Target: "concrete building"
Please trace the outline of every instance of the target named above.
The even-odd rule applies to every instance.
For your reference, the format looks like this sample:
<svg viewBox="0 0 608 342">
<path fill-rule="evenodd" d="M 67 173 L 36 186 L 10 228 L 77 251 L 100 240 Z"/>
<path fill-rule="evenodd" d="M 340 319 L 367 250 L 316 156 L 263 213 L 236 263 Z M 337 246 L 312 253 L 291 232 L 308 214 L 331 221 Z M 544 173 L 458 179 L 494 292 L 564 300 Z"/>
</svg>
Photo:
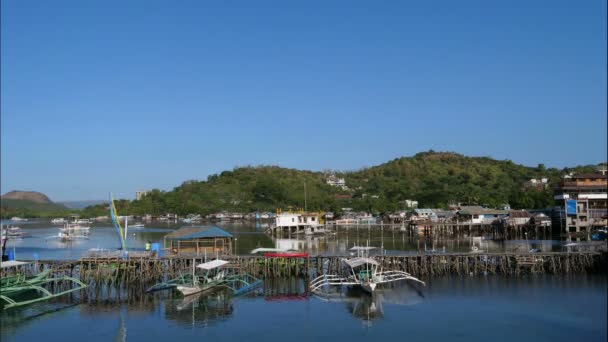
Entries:
<svg viewBox="0 0 608 342">
<path fill-rule="evenodd" d="M 563 218 L 560 223 L 562 227 L 562 233 L 583 232 L 588 231 L 593 227 L 598 225 L 608 213 L 608 175 L 600 173 L 586 173 L 566 176 L 556 190 L 554 198 L 561 210 L 566 215 L 559 215 Z"/>
<path fill-rule="evenodd" d="M 529 189 L 544 190 L 548 188 L 548 178 L 542 177 L 544 178 L 538 178 L 540 179 L 533 178 L 524 183 L 524 189 Z"/>
<path fill-rule="evenodd" d="M 405 203 L 406 208 L 418 208 L 418 201 L 407 199 L 404 201 Z"/>
</svg>

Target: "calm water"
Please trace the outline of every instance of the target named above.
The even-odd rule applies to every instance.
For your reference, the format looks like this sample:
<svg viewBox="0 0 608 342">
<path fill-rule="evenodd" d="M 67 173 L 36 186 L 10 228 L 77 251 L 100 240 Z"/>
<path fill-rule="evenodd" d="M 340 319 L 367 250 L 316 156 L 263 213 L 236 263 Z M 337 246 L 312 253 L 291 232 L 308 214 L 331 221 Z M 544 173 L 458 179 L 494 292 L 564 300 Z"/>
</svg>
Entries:
<svg viewBox="0 0 608 342">
<path fill-rule="evenodd" d="M 306 251 L 312 254 L 346 254 L 349 248 L 356 244 L 361 245 L 369 244 L 376 247 L 383 247 L 383 253 L 414 252 L 429 250 L 452 252 L 469 252 L 474 244 L 478 249 L 492 252 L 515 251 L 525 251 L 536 248 L 546 251 L 564 251 L 563 241 L 547 240 L 513 240 L 501 242 L 483 241 L 468 238 L 441 240 L 431 240 L 424 237 L 411 237 L 396 230 L 376 227 L 339 227 L 334 234 L 311 237 L 302 235 L 282 238 L 277 238 L 264 234 L 264 225 L 247 222 L 242 224 L 234 223 L 221 223 L 217 225 L 233 233 L 236 238 L 236 249 L 239 254 L 246 254 L 257 247 L 272 247 L 291 248 Z M 48 221 L 33 221 L 14 223 L 23 229 L 27 236 L 19 239 L 12 239 L 7 243 L 7 247 L 14 250 L 17 259 L 29 260 L 40 259 L 78 259 L 90 248 L 118 248 L 120 244 L 115 228 L 108 224 L 93 224 L 88 239 L 66 242 L 48 238 L 58 234 L 60 226 L 52 224 Z M 163 236 L 183 225 L 157 222 L 147 224 L 144 229 L 129 229 L 127 243 L 131 249 L 143 249 L 146 242 L 162 242 Z M 3 221 L 4 226 L 10 222 Z"/>
<path fill-rule="evenodd" d="M 606 276 L 591 276 L 569 277 L 543 276 L 518 279 L 495 277 L 430 279 L 426 287 L 419 288 L 404 284 L 391 289 L 385 289 L 373 297 L 355 291 L 351 291 L 329 301 L 316 297 L 305 297 L 304 282 L 296 279 L 266 283 L 259 293 L 245 297 L 231 298 L 222 292 L 186 300 L 171 292 L 138 295 L 122 303 L 111 302 L 81 303 L 67 299 L 2 313 L 1 341 L 65 341 L 85 338 L 89 341 L 160 341 L 210 340 L 219 341 L 317 341 L 321 340 L 378 341 L 383 339 L 417 341 L 580 341 L 607 341 Z"/>
</svg>

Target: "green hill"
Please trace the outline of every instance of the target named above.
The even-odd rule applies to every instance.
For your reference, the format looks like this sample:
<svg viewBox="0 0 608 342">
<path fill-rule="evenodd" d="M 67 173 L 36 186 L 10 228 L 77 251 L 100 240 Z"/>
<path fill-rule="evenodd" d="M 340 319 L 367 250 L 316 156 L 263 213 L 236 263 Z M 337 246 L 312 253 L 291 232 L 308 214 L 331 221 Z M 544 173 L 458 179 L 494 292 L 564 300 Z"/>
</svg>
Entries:
<svg viewBox="0 0 608 342">
<path fill-rule="evenodd" d="M 486 157 L 467 157 L 459 154 L 429 151 L 410 157 L 399 158 L 380 165 L 352 172 L 335 172 L 336 177 L 345 178 L 348 190 L 326 184 L 328 173 L 296 170 L 272 166 L 242 167 L 209 176 L 206 181 L 188 181 L 168 192 L 154 190 L 140 201 L 119 201 L 117 205 L 120 214 L 159 214 L 170 212 L 179 214 L 196 213 L 204 214 L 223 210 L 244 212 L 272 210 L 279 207 L 304 207 L 304 183 L 306 187 L 307 210 L 327 210 L 337 212 L 344 207 L 375 212 L 395 211 L 404 208 L 404 199 L 418 200 L 421 207 L 445 207 L 451 203 L 486 204 L 492 206 L 508 203 L 515 208 L 540 208 L 553 205 L 553 188 L 560 179 L 561 175 L 568 171 L 589 172 L 594 170 L 593 165 L 560 170 L 552 168 L 547 169 L 541 164 L 535 167 L 519 165 L 507 160 L 501 161 Z M 549 183 L 547 189 L 524 191 L 523 183 L 531 178 L 548 177 Z M 84 212 L 93 215 L 107 213 L 107 206 L 101 205 L 86 208 Z"/>
<path fill-rule="evenodd" d="M 4 218 L 9 218 L 14 216 L 27 217 L 37 217 L 41 216 L 45 217 L 64 216 L 69 210 L 66 206 L 53 202 L 45 195 L 39 192 L 25 191 L 12 191 L 0 197 L 0 206 L 1 212 L 0 216 Z"/>
</svg>

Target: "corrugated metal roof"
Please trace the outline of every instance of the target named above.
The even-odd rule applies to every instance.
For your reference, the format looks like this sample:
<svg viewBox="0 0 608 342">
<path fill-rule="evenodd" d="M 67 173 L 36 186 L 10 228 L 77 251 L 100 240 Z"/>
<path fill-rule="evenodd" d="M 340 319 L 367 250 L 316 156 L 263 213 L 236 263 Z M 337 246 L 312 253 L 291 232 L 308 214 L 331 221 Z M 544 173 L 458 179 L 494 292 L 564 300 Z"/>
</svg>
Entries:
<svg viewBox="0 0 608 342">
<path fill-rule="evenodd" d="M 204 238 L 232 238 L 233 235 L 222 229 L 218 227 L 214 226 L 203 226 L 199 227 L 185 227 L 171 233 L 164 237 L 169 240 L 184 240 Z"/>
<path fill-rule="evenodd" d="M 434 214 L 434 209 L 420 208 L 416 208 L 418 209 L 414 209 L 414 213 L 415 212 L 418 214 Z"/>
<path fill-rule="evenodd" d="M 471 208 L 472 209 L 460 210 L 459 209 L 458 214 L 463 215 L 506 215 L 510 212 L 506 210 L 488 209 L 483 208 L 479 209 L 475 209 Z"/>
<path fill-rule="evenodd" d="M 608 178 L 608 175 L 603 175 L 600 173 L 582 173 L 580 174 L 576 174 L 571 177 L 573 179 L 604 179 Z"/>
<path fill-rule="evenodd" d="M 530 214 L 526 211 L 515 211 L 515 210 L 509 212 L 509 216 L 512 218 L 529 218 L 530 216 Z"/>
</svg>

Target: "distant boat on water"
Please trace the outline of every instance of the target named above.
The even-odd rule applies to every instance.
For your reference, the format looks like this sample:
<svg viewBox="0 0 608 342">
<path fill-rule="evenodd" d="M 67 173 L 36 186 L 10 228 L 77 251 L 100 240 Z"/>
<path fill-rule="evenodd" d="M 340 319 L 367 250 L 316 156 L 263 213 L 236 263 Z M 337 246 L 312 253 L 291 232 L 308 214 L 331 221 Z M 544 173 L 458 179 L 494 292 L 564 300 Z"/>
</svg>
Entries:
<svg viewBox="0 0 608 342">
<path fill-rule="evenodd" d="M 7 226 L 9 227 L 1 228 L 0 230 L 0 234 L 3 238 L 7 239 L 14 238 L 18 238 L 22 237 L 26 235 L 21 229 L 20 227 L 14 226 Z"/>
</svg>

